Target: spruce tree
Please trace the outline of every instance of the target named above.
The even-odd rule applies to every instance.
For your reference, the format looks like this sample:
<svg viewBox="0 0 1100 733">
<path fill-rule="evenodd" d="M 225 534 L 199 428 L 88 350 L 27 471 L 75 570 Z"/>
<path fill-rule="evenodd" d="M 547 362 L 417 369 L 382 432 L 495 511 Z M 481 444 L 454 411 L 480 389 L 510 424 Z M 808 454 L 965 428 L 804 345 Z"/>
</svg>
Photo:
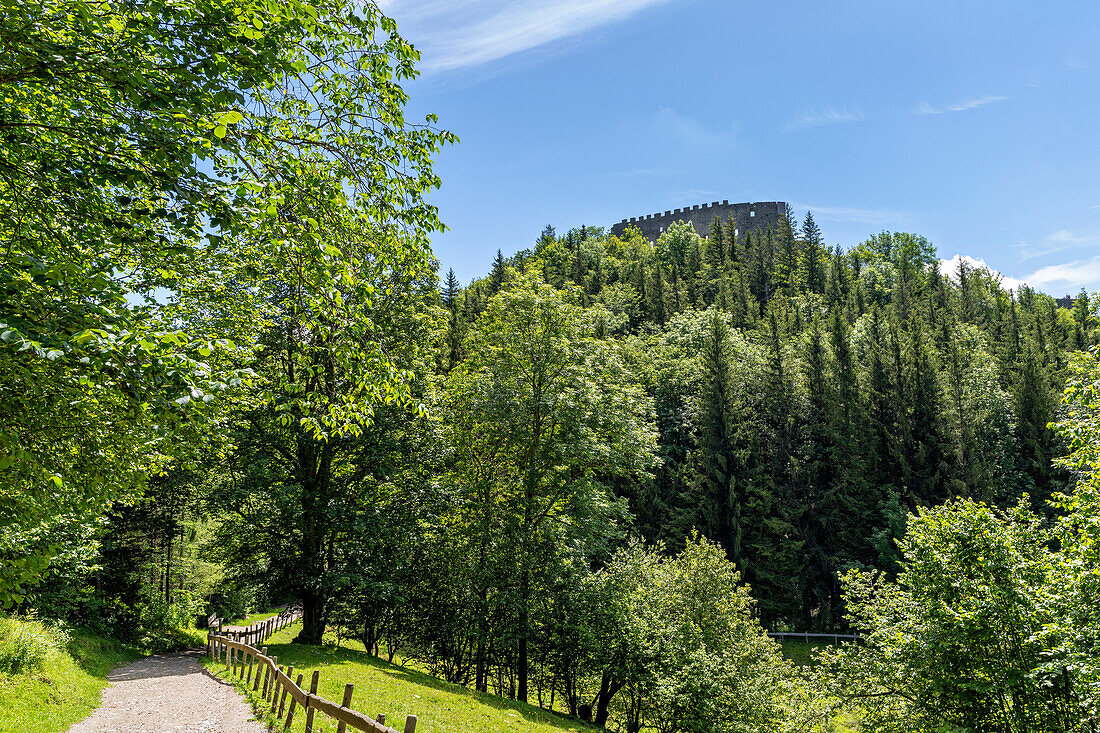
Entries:
<svg viewBox="0 0 1100 733">
<path fill-rule="evenodd" d="M 1063 488 L 1054 479 L 1052 460 L 1056 455 L 1055 434 L 1046 426 L 1055 419 L 1057 400 L 1048 370 L 1042 359 L 1036 342 L 1030 338 L 1025 346 L 1012 386 L 1016 419 L 1016 437 L 1018 448 L 1024 460 L 1024 469 L 1035 486 L 1030 496 L 1034 505 L 1042 509 L 1055 491 Z"/>
<path fill-rule="evenodd" d="M 807 212 L 801 231 L 802 241 L 802 279 L 808 291 L 814 293 L 823 293 L 825 284 L 823 267 L 821 259 L 823 246 L 820 231 L 814 221 L 811 213 Z"/>
<path fill-rule="evenodd" d="M 1072 313 L 1076 327 L 1074 348 L 1081 350 L 1086 349 L 1091 343 L 1090 333 L 1091 329 L 1091 324 L 1089 296 L 1083 288 L 1074 301 Z"/>
<path fill-rule="evenodd" d="M 504 284 L 506 277 L 506 262 L 501 250 L 498 248 L 489 279 L 489 284 L 490 294 L 496 294 Z"/>
<path fill-rule="evenodd" d="M 799 262 L 800 250 L 798 241 L 794 233 L 789 210 L 788 208 L 780 217 L 776 236 L 778 255 L 776 261 L 775 276 L 776 286 L 791 294 L 798 288 L 799 274 Z"/>
<path fill-rule="evenodd" d="M 728 258 L 735 266 L 739 267 L 740 259 L 740 252 L 738 238 L 738 229 L 735 217 L 731 214 L 725 224 L 725 231 L 724 240 L 728 253 Z"/>
<path fill-rule="evenodd" d="M 707 261 L 715 275 L 721 271 L 722 266 L 727 258 L 728 254 L 725 248 L 723 228 L 720 218 L 716 215 L 713 219 L 710 225 L 709 235 L 707 241 Z"/>
<path fill-rule="evenodd" d="M 733 370 L 734 359 L 729 331 L 722 315 L 715 310 L 708 319 L 706 336 L 700 354 L 700 385 L 697 403 L 697 426 L 696 445 L 692 462 L 693 470 L 682 523 L 685 533 L 693 527 L 722 546 L 731 560 L 744 572 L 748 565 L 743 546 L 744 529 L 742 519 L 748 481 L 743 460 L 746 455 L 745 444 L 751 432 L 746 424 L 746 410 L 736 394 Z"/>
<path fill-rule="evenodd" d="M 461 288 L 454 272 L 453 268 L 449 268 L 441 293 L 441 298 L 443 306 L 453 313 L 457 309 L 458 303 L 458 298 Z"/>
</svg>

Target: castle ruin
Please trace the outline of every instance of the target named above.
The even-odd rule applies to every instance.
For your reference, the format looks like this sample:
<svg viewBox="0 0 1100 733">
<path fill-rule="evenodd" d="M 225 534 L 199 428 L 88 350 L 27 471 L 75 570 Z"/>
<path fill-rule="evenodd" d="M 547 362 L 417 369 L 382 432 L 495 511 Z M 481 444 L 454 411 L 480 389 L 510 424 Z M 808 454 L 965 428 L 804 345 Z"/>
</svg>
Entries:
<svg viewBox="0 0 1100 733">
<path fill-rule="evenodd" d="M 649 241 L 654 241 L 674 222 L 682 221 L 690 223 L 701 237 L 708 236 L 712 220 L 717 216 L 724 224 L 732 217 L 735 222 L 737 238 L 754 229 L 777 229 L 780 217 L 786 208 L 786 202 L 760 202 L 731 204 L 727 201 L 700 204 L 650 215 L 625 219 L 611 227 L 610 234 L 621 236 L 629 226 L 636 227 Z"/>
</svg>

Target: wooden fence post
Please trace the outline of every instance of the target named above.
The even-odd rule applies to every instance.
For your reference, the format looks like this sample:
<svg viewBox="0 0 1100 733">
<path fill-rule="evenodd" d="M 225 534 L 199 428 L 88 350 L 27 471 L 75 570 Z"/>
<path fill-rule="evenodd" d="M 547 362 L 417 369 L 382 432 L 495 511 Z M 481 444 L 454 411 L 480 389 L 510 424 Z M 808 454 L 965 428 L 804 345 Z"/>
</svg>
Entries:
<svg viewBox="0 0 1100 733">
<path fill-rule="evenodd" d="M 386 717 L 385 713 L 380 713 L 377 717 L 376 719 L 379 724 L 384 726 L 386 722 Z"/>
<path fill-rule="evenodd" d="M 292 694 L 291 696 L 291 700 L 284 730 L 289 730 L 292 724 L 296 705 L 296 700 Z M 298 688 L 301 689 L 303 678 L 303 674 L 299 673 L 295 683 Z"/>
<path fill-rule="evenodd" d="M 252 682 L 253 664 L 255 660 L 255 656 L 254 652 L 250 651 L 247 656 L 248 656 L 248 667 L 246 679 L 246 684 L 250 684 Z"/>
<path fill-rule="evenodd" d="M 279 703 L 278 718 L 282 718 L 288 689 L 284 683 Z M 286 670 L 285 674 L 290 680 L 292 683 L 293 666 L 291 665 Z"/>
<path fill-rule="evenodd" d="M 415 733 L 416 726 L 417 722 L 417 716 L 413 715 L 407 715 L 406 721 L 404 729 L 404 733 Z"/>
<path fill-rule="evenodd" d="M 271 704 L 270 711 L 273 715 L 276 711 L 277 703 L 280 697 L 279 693 L 280 681 L 278 674 L 282 669 L 281 667 L 276 667 L 276 669 L 273 673 Z"/>
<path fill-rule="evenodd" d="M 341 707 L 346 708 L 350 707 L 354 689 L 354 685 L 348 682 L 345 686 Z M 337 728 L 337 733 L 345 733 L 346 729 L 346 724 L 344 721 L 340 721 Z"/>
<path fill-rule="evenodd" d="M 253 691 L 258 691 L 260 687 L 261 672 L 259 667 L 257 667 L 255 679 L 253 683 Z M 267 647 L 263 647 L 260 654 L 265 658 L 267 654 Z M 265 673 L 267 669 L 266 660 L 262 663 Z"/>
<path fill-rule="evenodd" d="M 315 708 L 307 704 L 306 709 L 306 716 L 305 733 L 313 733 L 313 723 L 315 712 Z M 319 669 L 312 672 L 309 695 L 316 695 L 319 681 Z M 308 704 L 309 698 L 306 699 Z"/>
<path fill-rule="evenodd" d="M 272 689 L 271 676 L 274 671 L 277 670 L 277 656 L 273 656 L 270 661 L 265 667 L 263 695 L 265 700 L 270 700 Z"/>
</svg>

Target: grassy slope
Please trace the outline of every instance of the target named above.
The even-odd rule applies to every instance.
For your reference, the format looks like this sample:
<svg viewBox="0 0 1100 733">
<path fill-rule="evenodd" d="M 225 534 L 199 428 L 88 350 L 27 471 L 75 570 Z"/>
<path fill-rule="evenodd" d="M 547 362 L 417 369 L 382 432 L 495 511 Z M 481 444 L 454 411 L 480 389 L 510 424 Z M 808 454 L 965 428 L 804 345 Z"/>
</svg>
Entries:
<svg viewBox="0 0 1100 733">
<path fill-rule="evenodd" d="M 802 641 L 790 639 L 785 639 L 780 642 L 784 657 L 793 662 L 799 666 L 812 666 L 816 664 L 813 658 L 814 652 L 820 649 L 833 646 L 832 642 L 824 641 Z"/>
<path fill-rule="evenodd" d="M 19 731 L 23 733 L 53 733 L 64 730 L 73 723 L 86 717 L 100 702 L 102 689 L 107 685 L 106 675 L 113 666 L 137 658 L 138 654 L 125 648 L 116 641 L 100 637 L 77 634 L 68 646 L 68 654 L 53 654 L 38 671 L 10 676 L 0 674 L 0 731 Z"/>
<path fill-rule="evenodd" d="M 356 685 L 351 707 L 374 717 L 385 712 L 389 726 L 403 729 L 406 713 L 418 716 L 417 733 L 452 733 L 458 731 L 476 731 L 484 733 L 550 733 L 599 730 L 574 719 L 493 695 L 477 693 L 408 668 L 389 664 L 362 651 L 343 647 L 310 647 L 288 644 L 300 628 L 300 624 L 294 624 L 271 637 L 266 643 L 269 654 L 278 656 L 280 666 L 291 664 L 295 667 L 294 676 L 304 672 L 303 687 L 307 687 L 313 670 L 320 669 L 319 695 L 335 702 L 341 702 L 345 682 Z M 318 714 L 314 724 L 317 731 L 335 731 L 335 726 L 327 716 Z M 293 731 L 304 730 L 304 716 L 296 713 Z M 210 667 L 224 676 L 224 667 Z"/>
<path fill-rule="evenodd" d="M 236 626 L 247 626 L 255 623 L 278 615 L 281 609 L 274 609 L 266 611 L 253 613 L 245 617 L 227 621 L 225 623 Z"/>
</svg>

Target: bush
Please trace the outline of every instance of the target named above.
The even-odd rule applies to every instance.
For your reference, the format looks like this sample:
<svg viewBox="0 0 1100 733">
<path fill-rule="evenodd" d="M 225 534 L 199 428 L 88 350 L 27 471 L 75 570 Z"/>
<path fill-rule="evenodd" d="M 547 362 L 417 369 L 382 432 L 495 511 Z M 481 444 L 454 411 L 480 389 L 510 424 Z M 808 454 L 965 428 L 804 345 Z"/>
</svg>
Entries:
<svg viewBox="0 0 1100 733">
<path fill-rule="evenodd" d="M 171 605 L 159 598 L 141 603 L 137 608 L 138 622 L 135 641 L 141 648 L 154 653 L 181 650 L 202 644 L 204 635 L 195 628 L 194 620 L 197 609 L 201 608 L 201 601 L 180 590 Z"/>
<path fill-rule="evenodd" d="M 11 675 L 38 670 L 51 655 L 62 652 L 69 641 L 69 633 L 59 626 L 48 626 L 38 621 L 4 617 L 0 617 L 0 673 Z"/>
<path fill-rule="evenodd" d="M 1002 733 L 1088 730 L 1077 695 L 1073 669 L 1059 662 L 1045 632 L 1057 620 L 1048 613 L 1046 600 L 1058 592 L 1059 578 L 1052 534 L 1028 508 L 1026 498 L 1013 510 L 1001 511 L 962 498 L 911 516 L 905 538 L 898 542 L 904 560 L 896 583 L 879 574 L 851 571 L 843 579 L 851 624 L 863 633 L 864 643 L 825 653 L 820 682 L 838 699 L 848 701 L 861 715 L 868 729 L 877 731 Z"/>
</svg>

